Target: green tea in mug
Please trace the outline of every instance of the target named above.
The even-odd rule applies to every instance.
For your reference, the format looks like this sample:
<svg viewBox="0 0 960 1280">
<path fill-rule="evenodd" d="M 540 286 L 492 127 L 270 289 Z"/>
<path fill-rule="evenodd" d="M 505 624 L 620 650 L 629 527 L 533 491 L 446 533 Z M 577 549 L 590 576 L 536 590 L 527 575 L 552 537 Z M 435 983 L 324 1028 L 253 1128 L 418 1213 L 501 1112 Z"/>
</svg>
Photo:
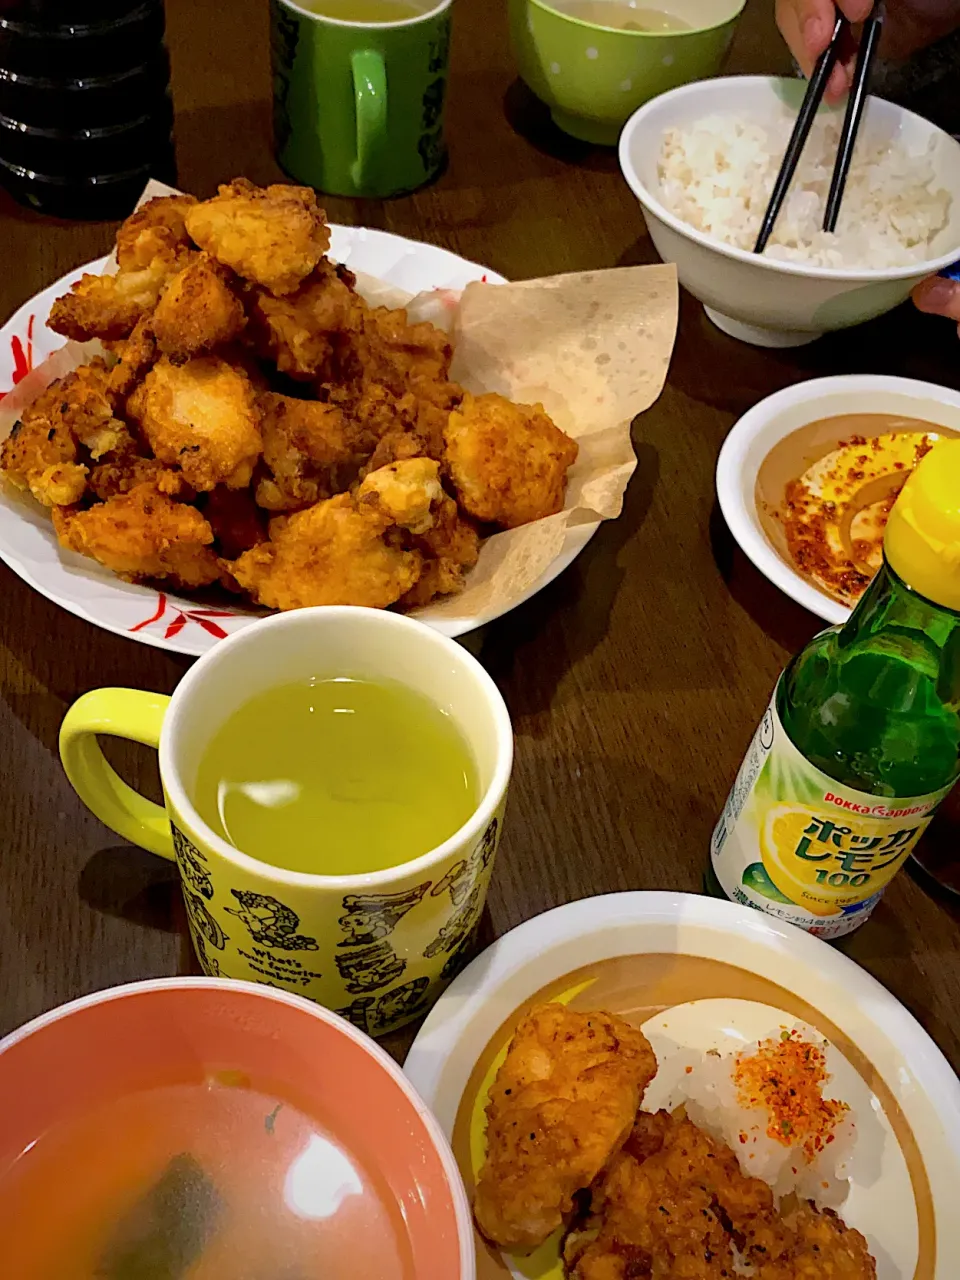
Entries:
<svg viewBox="0 0 960 1280">
<path fill-rule="evenodd" d="M 435 6 L 429 3 L 416 4 L 409 0 L 299 0 L 301 7 L 313 13 L 341 21 L 374 24 L 390 24 L 421 16 Z"/>
<path fill-rule="evenodd" d="M 312 874 L 351 875 L 380 871 L 415 859 L 439 846 L 470 819 L 480 799 L 479 778 L 470 748 L 452 717 L 421 694 L 395 681 L 316 677 L 308 681 L 283 684 L 251 698 L 227 719 L 212 739 L 200 762 L 194 795 L 197 811 L 208 825 L 242 853 L 279 868 Z"/>
</svg>

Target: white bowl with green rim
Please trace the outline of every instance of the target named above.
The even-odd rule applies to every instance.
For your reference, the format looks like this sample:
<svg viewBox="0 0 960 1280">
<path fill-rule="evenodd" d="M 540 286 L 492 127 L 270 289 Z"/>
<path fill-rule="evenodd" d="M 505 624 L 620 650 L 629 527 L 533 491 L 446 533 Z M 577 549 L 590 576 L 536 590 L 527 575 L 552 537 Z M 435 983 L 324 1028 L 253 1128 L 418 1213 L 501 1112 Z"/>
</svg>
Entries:
<svg viewBox="0 0 960 1280">
<path fill-rule="evenodd" d="M 622 30 L 580 18 L 562 10 L 571 0 L 553 0 L 557 7 L 543 0 L 510 0 L 511 36 L 521 78 L 550 110 L 554 122 L 565 132 L 582 141 L 614 146 L 625 123 L 640 106 L 669 89 L 718 74 L 746 0 L 591 0 L 591 14 L 609 6 L 612 23 L 629 6 L 637 11 L 637 22 L 653 12 L 686 24 L 681 30 Z"/>
</svg>

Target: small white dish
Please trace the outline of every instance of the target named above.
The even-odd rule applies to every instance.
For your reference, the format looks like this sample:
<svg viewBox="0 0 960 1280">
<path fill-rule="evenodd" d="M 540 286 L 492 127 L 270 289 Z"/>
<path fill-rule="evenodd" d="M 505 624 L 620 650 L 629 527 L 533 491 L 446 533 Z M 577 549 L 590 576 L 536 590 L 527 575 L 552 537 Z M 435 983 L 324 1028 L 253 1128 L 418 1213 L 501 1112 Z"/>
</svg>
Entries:
<svg viewBox="0 0 960 1280">
<path fill-rule="evenodd" d="M 877 1280 L 955 1280 L 960 1252 L 960 1227 L 955 1194 L 960 1172 L 960 1082 L 926 1032 L 889 992 L 845 955 L 801 930 L 737 904 L 686 894 L 630 892 L 581 900 L 542 914 L 504 935 L 470 964 L 434 1006 L 410 1051 L 403 1069 L 448 1135 L 469 1194 L 483 1150 L 483 1110 L 489 1085 L 520 1017 L 531 1005 L 556 998 L 580 1010 L 605 1009 L 643 1027 L 660 1059 L 677 1049 L 730 1049 L 784 1025 L 811 1028 L 829 1042 L 827 1062 L 839 1095 L 854 1106 L 866 1151 L 839 1212 L 846 1222 L 864 1233 L 878 1262 Z M 477 1235 L 477 1280 L 563 1280 L 556 1239 L 526 1259 L 501 1256 Z M 668 1081 L 654 1081 L 648 1091 L 651 1107 L 669 1103 Z"/>
<path fill-rule="evenodd" d="M 960 258 L 960 143 L 925 119 L 882 99 L 868 98 L 861 126 L 863 137 L 896 140 L 911 150 L 924 150 L 931 138 L 935 139 L 934 163 L 939 183 L 953 196 L 948 225 L 937 235 L 928 261 L 884 270 L 842 270 L 781 261 L 720 243 L 679 219 L 661 203 L 658 164 L 663 134 L 666 128 L 687 125 L 713 113 L 762 117 L 785 101 L 798 110 L 804 89 L 802 81 L 772 77 L 722 77 L 686 85 L 663 94 L 639 109 L 629 120 L 620 138 L 620 164 L 624 177 L 641 204 L 651 238 L 662 259 L 677 265 L 680 283 L 704 304 L 708 317 L 725 332 L 751 344 L 769 347 L 789 347 L 806 344 L 826 332 L 851 326 L 888 312 L 907 298 L 914 285 Z"/>
<path fill-rule="evenodd" d="M 761 521 L 757 493 L 757 481 L 761 466 L 773 447 L 790 434 L 814 422 L 845 414 L 882 414 L 909 417 L 960 432 L 960 393 L 927 382 L 879 375 L 848 375 L 804 381 L 765 398 L 739 419 L 726 438 L 717 462 L 716 487 L 721 510 L 736 542 L 761 573 L 798 604 L 829 623 L 842 623 L 850 617 L 850 609 L 824 592 L 794 567 L 785 549 L 776 546 Z"/>
</svg>

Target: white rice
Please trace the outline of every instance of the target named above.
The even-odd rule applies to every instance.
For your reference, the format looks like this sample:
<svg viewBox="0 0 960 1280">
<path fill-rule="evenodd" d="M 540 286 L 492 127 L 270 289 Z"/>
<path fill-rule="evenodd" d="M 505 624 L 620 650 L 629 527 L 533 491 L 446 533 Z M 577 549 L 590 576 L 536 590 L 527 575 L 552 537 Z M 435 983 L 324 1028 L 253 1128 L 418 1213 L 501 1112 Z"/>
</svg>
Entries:
<svg viewBox="0 0 960 1280">
<path fill-rule="evenodd" d="M 820 227 L 837 151 L 842 120 L 838 113 L 822 114 L 816 120 L 764 256 L 830 268 L 882 269 L 909 265 L 932 257 L 931 241 L 947 224 L 951 197 L 937 182 L 932 158 L 933 138 L 926 151 L 915 155 L 896 143 L 870 141 L 861 129 L 850 168 L 836 233 L 824 233 Z M 713 114 L 685 128 L 668 128 L 664 134 L 658 167 L 663 204 L 677 217 L 712 238 L 748 251 L 753 249 L 795 118 L 783 105 L 777 114 L 762 122 L 742 116 Z"/>
<path fill-rule="evenodd" d="M 793 1193 L 824 1208 L 841 1206 L 848 1194 L 856 1131 L 856 1117 L 849 1108 L 832 1130 L 831 1140 L 811 1161 L 799 1143 L 786 1143 L 768 1136 L 770 1113 L 762 1103 L 755 1106 L 743 1105 L 733 1074 L 739 1055 L 733 1052 L 721 1055 L 715 1051 L 700 1055 L 685 1048 L 660 1065 L 672 1082 L 670 1106 L 683 1105 L 690 1120 L 735 1151 L 743 1173 L 768 1183 L 778 1200 Z M 825 1098 L 833 1097 L 828 1083 L 822 1092 Z M 775 1041 L 781 1034 L 778 1028 L 769 1038 Z"/>
</svg>

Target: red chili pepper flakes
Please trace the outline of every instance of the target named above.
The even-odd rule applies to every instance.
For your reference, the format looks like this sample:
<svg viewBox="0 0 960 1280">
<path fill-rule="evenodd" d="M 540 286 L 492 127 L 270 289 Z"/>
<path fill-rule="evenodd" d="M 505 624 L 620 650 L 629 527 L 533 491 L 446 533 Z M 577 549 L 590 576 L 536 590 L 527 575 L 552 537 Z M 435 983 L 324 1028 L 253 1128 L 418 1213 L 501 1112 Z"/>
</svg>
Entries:
<svg viewBox="0 0 960 1280">
<path fill-rule="evenodd" d="M 749 1107 L 763 1107 L 768 1113 L 767 1136 L 785 1146 L 799 1146 L 809 1162 L 828 1144 L 834 1141 L 834 1129 L 849 1109 L 846 1103 L 823 1097 L 822 1089 L 829 1077 L 822 1047 L 803 1040 L 798 1031 L 781 1033 L 780 1040 L 759 1042 L 756 1053 L 738 1055 L 734 1072 L 739 1104 Z"/>
<path fill-rule="evenodd" d="M 837 504 L 810 491 L 801 478 L 789 480 L 785 488 L 783 503 L 779 513 L 790 553 L 798 569 L 804 574 L 822 583 L 835 597 L 848 604 L 856 603 L 868 584 L 871 577 L 856 566 L 866 563 L 876 548 L 888 515 L 900 490 L 890 493 L 881 504 L 872 541 L 860 538 L 850 545 L 851 558 L 837 551 L 831 536 L 832 526 L 837 523 Z M 842 508 L 847 511 L 863 476 L 853 467 L 844 476 L 833 467 L 824 477 L 840 494 Z M 856 435 L 836 444 L 839 451 L 852 446 L 865 446 L 875 455 L 888 450 L 890 442 L 903 433 L 894 432 L 869 439 Z M 908 469 L 899 460 L 892 465 L 895 471 L 910 471 L 934 445 L 925 433 L 914 445 L 914 462 Z M 862 465 L 868 460 L 869 454 L 862 454 L 856 460 Z"/>
</svg>

